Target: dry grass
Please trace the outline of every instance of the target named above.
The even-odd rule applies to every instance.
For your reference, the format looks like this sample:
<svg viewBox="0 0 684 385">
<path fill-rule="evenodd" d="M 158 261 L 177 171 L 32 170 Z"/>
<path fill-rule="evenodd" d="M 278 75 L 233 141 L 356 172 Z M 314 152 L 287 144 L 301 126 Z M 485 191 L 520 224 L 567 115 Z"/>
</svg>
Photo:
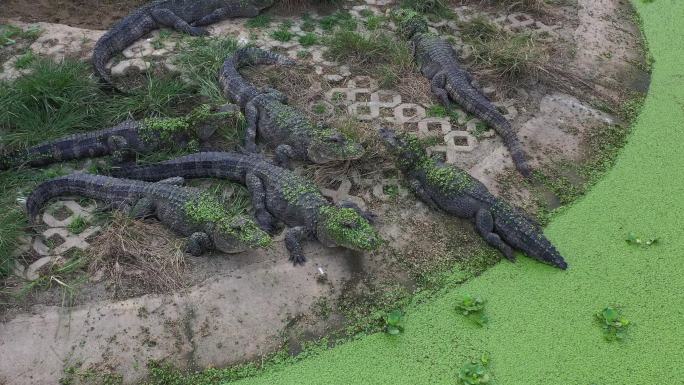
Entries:
<svg viewBox="0 0 684 385">
<path fill-rule="evenodd" d="M 176 290 L 184 287 L 183 278 L 185 267 L 185 261 L 183 249 L 183 241 L 159 224 L 133 220 L 121 213 L 115 213 L 110 226 L 92 241 L 92 260 L 89 266 L 90 273 L 94 274 L 103 270 L 107 279 L 114 285 L 114 298 L 120 298 L 131 280 L 146 287 L 152 292 L 166 292 Z"/>
</svg>

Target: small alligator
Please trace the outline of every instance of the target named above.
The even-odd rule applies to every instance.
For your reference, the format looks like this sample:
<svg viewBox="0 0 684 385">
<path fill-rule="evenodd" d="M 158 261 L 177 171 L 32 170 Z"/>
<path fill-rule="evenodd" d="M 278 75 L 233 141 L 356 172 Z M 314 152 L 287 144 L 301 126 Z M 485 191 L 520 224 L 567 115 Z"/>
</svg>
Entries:
<svg viewBox="0 0 684 385">
<path fill-rule="evenodd" d="M 261 91 L 246 80 L 238 71 L 241 67 L 262 64 L 276 64 L 293 65 L 294 61 L 279 54 L 252 47 L 246 47 L 238 50 L 226 59 L 220 72 L 219 79 L 225 95 L 244 110 L 247 122 L 245 145 L 247 151 L 256 152 L 256 138 L 275 149 L 276 164 L 289 169 L 289 159 L 306 160 L 319 164 L 335 161 L 358 159 L 363 155 L 364 149 L 357 143 L 333 128 L 314 125 L 297 109 L 287 104 L 287 97 L 277 90 L 268 88 Z"/>
<path fill-rule="evenodd" d="M 432 91 L 444 106 L 448 108 L 453 100 L 467 111 L 491 126 L 502 138 L 510 153 L 516 168 L 525 177 L 531 177 L 531 169 L 527 162 L 525 152 L 510 124 L 495 107 L 473 84 L 473 80 L 470 74 L 459 65 L 456 52 L 448 42 L 429 32 L 426 20 L 421 16 L 410 11 L 399 14 L 401 32 L 411 43 L 415 57 L 420 67 L 421 73 L 430 80 Z"/>
<path fill-rule="evenodd" d="M 274 0 L 156 0 L 135 10 L 115 25 L 96 42 L 93 54 L 93 64 L 96 73 L 107 88 L 114 89 L 110 75 L 106 70 L 106 64 L 115 55 L 151 31 L 163 27 L 168 27 L 193 36 L 203 36 L 209 33 L 201 27 L 229 18 L 238 17 L 253 17 L 258 15 L 260 11 L 273 5 Z"/>
<path fill-rule="evenodd" d="M 37 167 L 59 162 L 94 157 L 113 155 L 117 162 L 129 160 L 137 153 L 150 153 L 162 148 L 184 148 L 193 149 L 213 135 L 219 124 L 225 124 L 230 114 L 229 112 L 212 111 L 210 106 L 203 105 L 193 110 L 187 117 L 173 118 L 154 118 L 146 119 L 141 122 L 130 120 L 125 121 L 114 127 L 96 131 L 72 135 L 24 149 L 15 151 L 4 156 L 0 157 L 0 171 L 25 165 Z"/>
<path fill-rule="evenodd" d="M 380 245 L 381 240 L 371 224 L 372 214 L 362 211 L 355 204 L 348 202 L 337 205 L 330 204 L 314 185 L 291 171 L 274 165 L 257 155 L 214 152 L 194 154 L 156 164 L 116 170 L 112 173 L 117 176 L 148 181 L 155 181 L 173 177 L 196 178 L 223 178 L 238 182 L 246 185 L 250 193 L 257 222 L 263 230 L 273 233 L 278 220 L 290 227 L 286 232 L 285 240 L 290 259 L 295 265 L 305 263 L 301 243 L 303 239 L 317 239 L 323 244 L 329 247 L 338 246 L 359 251 L 376 249 Z"/>
<path fill-rule="evenodd" d="M 108 206 L 129 211 L 130 215 L 136 218 L 155 216 L 165 225 L 177 233 L 188 237 L 187 251 L 194 255 L 200 255 L 205 252 L 214 249 L 227 253 L 238 253 L 253 247 L 264 247 L 270 244 L 270 236 L 260 229 L 252 219 L 239 215 L 231 215 L 213 195 L 195 188 L 178 186 L 183 183 L 182 178 L 174 178 L 154 183 L 122 179 L 82 173 L 76 173 L 47 181 L 39 185 L 27 199 L 27 208 L 30 220 L 34 224 L 42 206 L 52 198 L 67 195 L 81 196 L 104 201 Z"/>
<path fill-rule="evenodd" d="M 473 221 L 478 232 L 489 244 L 498 249 L 511 261 L 515 261 L 514 248 L 522 251 L 527 255 L 540 261 L 563 269 L 567 269 L 567 264 L 557 250 L 544 236 L 541 228 L 522 212 L 504 201 L 493 196 L 484 185 L 464 171 L 452 166 L 441 164 L 428 157 L 417 138 L 411 135 L 396 136 L 392 130 L 381 129 L 380 133 L 391 152 L 397 155 L 399 167 L 408 179 L 410 185 L 419 198 L 435 209 L 440 209 L 450 214 Z"/>
</svg>

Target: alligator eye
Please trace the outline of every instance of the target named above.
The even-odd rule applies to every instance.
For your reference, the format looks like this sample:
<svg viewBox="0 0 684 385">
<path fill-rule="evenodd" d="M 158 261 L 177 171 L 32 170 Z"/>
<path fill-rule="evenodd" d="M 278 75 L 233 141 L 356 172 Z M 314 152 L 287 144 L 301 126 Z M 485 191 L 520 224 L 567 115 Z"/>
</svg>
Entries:
<svg viewBox="0 0 684 385">
<path fill-rule="evenodd" d="M 342 224 L 344 227 L 354 229 L 359 227 L 358 223 L 355 221 L 344 221 Z"/>
<path fill-rule="evenodd" d="M 334 143 L 342 143 L 344 140 L 343 136 L 338 134 L 325 138 L 326 143 L 327 142 Z"/>
</svg>

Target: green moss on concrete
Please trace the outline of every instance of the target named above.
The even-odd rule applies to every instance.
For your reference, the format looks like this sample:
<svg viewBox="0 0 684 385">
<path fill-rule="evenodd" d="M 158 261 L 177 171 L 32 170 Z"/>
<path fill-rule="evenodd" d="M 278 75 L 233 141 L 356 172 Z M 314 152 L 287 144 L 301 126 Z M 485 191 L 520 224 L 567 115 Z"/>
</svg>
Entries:
<svg viewBox="0 0 684 385">
<path fill-rule="evenodd" d="M 684 304 L 684 241 L 682 234 L 684 211 L 684 179 L 682 175 L 684 132 L 684 68 L 681 63 L 684 47 L 684 4 L 674 0 L 664 0 L 651 3 L 634 2 L 642 16 L 646 35 L 655 60 L 651 90 L 633 133 L 614 167 L 590 193 L 552 221 L 546 232 L 571 265 L 565 273 L 524 258 L 515 265 L 504 262 L 456 290 L 448 292 L 431 302 L 408 309 L 404 333 L 397 338 L 378 333 L 343 345 L 293 365 L 268 371 L 261 376 L 237 382 L 243 384 L 456 384 L 460 367 L 488 352 L 491 359 L 489 369 L 496 383 L 511 385 L 572 385 L 679 384 L 684 377 L 684 331 L 681 321 Z M 607 306 L 619 306 L 624 316 L 633 322 L 624 341 L 606 342 L 594 318 L 596 311 Z M 455 301 L 463 292 L 487 298 L 488 326 L 479 329 L 454 310 Z M 651 248 L 633 248 L 623 240 L 629 231 L 656 235 L 663 242 Z"/>
</svg>

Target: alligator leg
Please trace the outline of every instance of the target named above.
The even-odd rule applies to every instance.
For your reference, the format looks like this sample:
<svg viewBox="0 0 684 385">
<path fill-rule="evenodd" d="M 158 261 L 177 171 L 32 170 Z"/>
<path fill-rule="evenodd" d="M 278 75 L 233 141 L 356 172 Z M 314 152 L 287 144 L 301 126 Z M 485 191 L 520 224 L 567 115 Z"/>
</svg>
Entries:
<svg viewBox="0 0 684 385">
<path fill-rule="evenodd" d="M 278 101 L 284 104 L 288 104 L 288 96 L 282 92 L 277 90 L 270 87 L 266 87 L 262 90 L 267 93 L 272 97 Z"/>
<path fill-rule="evenodd" d="M 289 259 L 295 266 L 299 264 L 303 265 L 307 261 L 303 253 L 301 243 L 305 235 L 305 229 L 301 226 L 292 228 L 288 229 L 286 233 L 285 240 L 286 247 L 290 255 Z"/>
<path fill-rule="evenodd" d="M 155 205 L 153 200 L 147 197 L 143 197 L 136 202 L 131 208 L 129 212 L 129 216 L 136 219 L 140 219 L 152 216 L 155 212 Z"/>
<path fill-rule="evenodd" d="M 480 209 L 476 214 L 476 228 L 483 238 L 492 246 L 500 250 L 506 258 L 515 263 L 516 258 L 511 247 L 504 242 L 497 234 L 493 233 L 494 227 L 494 220 L 490 211 L 485 209 Z"/>
<path fill-rule="evenodd" d="M 275 226 L 276 220 L 268 211 L 265 204 L 266 194 L 261 179 L 253 173 L 248 173 L 246 176 L 246 184 L 252 199 L 252 205 L 255 211 L 255 215 L 258 225 L 265 231 L 271 234 L 275 231 Z"/>
<path fill-rule="evenodd" d="M 439 210 L 439 207 L 430 195 L 424 188 L 419 181 L 415 179 L 411 179 L 409 182 L 411 188 L 418 197 L 425 203 L 430 207 L 436 210 Z"/>
<path fill-rule="evenodd" d="M 184 20 L 168 9 L 163 8 L 161 9 L 152 9 L 150 12 L 153 19 L 159 24 L 170 27 L 180 32 L 186 33 L 192 36 L 205 36 L 209 34 L 205 29 L 191 26 Z"/>
<path fill-rule="evenodd" d="M 185 179 L 182 177 L 172 177 L 167 179 L 166 179 L 156 182 L 156 183 L 160 184 L 164 184 L 177 186 L 181 186 L 185 184 Z"/>
<path fill-rule="evenodd" d="M 445 107 L 449 107 L 451 103 L 449 98 L 448 93 L 445 88 L 447 78 L 446 73 L 442 71 L 436 74 L 431 80 L 431 90 Z"/>
<path fill-rule="evenodd" d="M 373 213 L 369 211 L 362 210 L 356 203 L 349 201 L 343 201 L 339 202 L 338 206 L 342 208 L 349 208 L 355 210 L 358 214 L 369 222 L 374 223 L 377 218 L 377 216 Z"/>
<path fill-rule="evenodd" d="M 107 138 L 107 145 L 110 150 L 115 164 L 123 164 L 129 162 L 135 161 L 135 153 L 130 147 L 128 141 L 123 137 L 118 135 L 114 135 Z"/>
<path fill-rule="evenodd" d="M 200 232 L 193 233 L 188 239 L 186 246 L 186 251 L 195 256 L 199 256 L 212 248 L 212 243 L 210 237 L 206 233 Z"/>
<path fill-rule="evenodd" d="M 290 169 L 290 160 L 294 155 L 294 150 L 290 145 L 282 144 L 277 147 L 275 151 L 276 157 L 276 165 L 286 169 Z"/>
<path fill-rule="evenodd" d="M 258 110 L 256 106 L 253 102 L 249 102 L 245 109 L 245 114 L 247 125 L 245 136 L 245 147 L 246 151 L 256 153 L 256 141 L 258 118 Z"/>
<path fill-rule="evenodd" d="M 221 8 L 215 10 L 210 14 L 190 24 L 190 25 L 195 27 L 200 26 L 204 26 L 215 23 L 233 16 L 235 16 L 235 10 L 227 7 Z M 257 16 L 259 12 L 256 8 L 252 8 L 249 13 L 243 12 L 239 15 L 242 17 L 252 17 Z"/>
</svg>

